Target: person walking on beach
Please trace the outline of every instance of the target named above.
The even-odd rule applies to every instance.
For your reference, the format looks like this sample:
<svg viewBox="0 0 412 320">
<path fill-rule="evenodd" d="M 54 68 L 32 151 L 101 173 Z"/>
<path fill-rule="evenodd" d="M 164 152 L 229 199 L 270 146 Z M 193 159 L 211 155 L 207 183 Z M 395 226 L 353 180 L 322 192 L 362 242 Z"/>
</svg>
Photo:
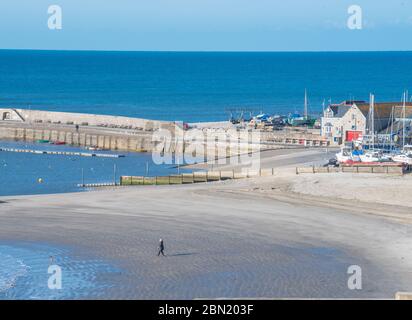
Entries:
<svg viewBox="0 0 412 320">
<path fill-rule="evenodd" d="M 159 245 L 158 250 L 159 248 L 158 255 L 159 257 L 161 253 L 163 257 L 164 255 L 165 257 L 164 250 L 164 243 L 162 239 L 159 240 Z"/>
</svg>

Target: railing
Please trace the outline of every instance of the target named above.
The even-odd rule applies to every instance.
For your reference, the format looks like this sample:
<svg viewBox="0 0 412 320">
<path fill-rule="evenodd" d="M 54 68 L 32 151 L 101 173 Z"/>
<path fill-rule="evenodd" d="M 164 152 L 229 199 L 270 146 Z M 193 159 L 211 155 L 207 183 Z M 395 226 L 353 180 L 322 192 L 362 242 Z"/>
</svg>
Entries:
<svg viewBox="0 0 412 320">
<path fill-rule="evenodd" d="M 195 183 L 219 181 L 234 179 L 238 179 L 262 176 L 270 176 L 274 175 L 274 168 L 269 168 L 267 169 L 251 170 L 247 169 L 237 172 L 235 170 L 227 171 L 204 171 L 174 175 L 149 177 L 147 176 L 120 176 L 120 185 L 124 186 L 131 185 L 163 185 L 186 184 L 191 184 Z"/>
<path fill-rule="evenodd" d="M 339 172 L 348 173 L 369 173 L 392 174 L 399 174 L 401 175 L 408 172 L 411 172 L 411 166 L 399 165 L 352 165 L 354 166 L 326 167 L 314 167 L 316 166 L 308 167 L 296 167 L 296 174 L 313 173 L 311 174 L 320 173 L 335 173 Z"/>
</svg>

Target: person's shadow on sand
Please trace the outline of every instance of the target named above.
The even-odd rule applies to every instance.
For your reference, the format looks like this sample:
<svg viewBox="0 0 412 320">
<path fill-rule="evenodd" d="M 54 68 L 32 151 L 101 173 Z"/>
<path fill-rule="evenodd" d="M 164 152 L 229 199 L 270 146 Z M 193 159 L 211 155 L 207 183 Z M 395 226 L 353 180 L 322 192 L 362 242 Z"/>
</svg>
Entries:
<svg viewBox="0 0 412 320">
<path fill-rule="evenodd" d="M 199 254 L 195 252 L 190 252 L 188 253 L 182 253 L 168 254 L 168 256 L 173 256 L 171 257 L 178 256 L 187 256 Z"/>
</svg>

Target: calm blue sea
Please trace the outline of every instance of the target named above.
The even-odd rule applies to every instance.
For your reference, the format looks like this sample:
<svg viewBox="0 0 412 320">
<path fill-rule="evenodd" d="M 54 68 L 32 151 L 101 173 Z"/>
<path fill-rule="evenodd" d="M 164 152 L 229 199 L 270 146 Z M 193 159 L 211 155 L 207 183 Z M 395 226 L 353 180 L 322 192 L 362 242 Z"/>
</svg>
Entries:
<svg viewBox="0 0 412 320">
<path fill-rule="evenodd" d="M 12 107 L 59 111 L 119 115 L 167 120 L 178 120 L 188 122 L 226 120 L 229 116 L 227 109 L 246 109 L 274 114 L 285 114 L 303 109 L 304 91 L 306 87 L 309 97 L 309 111 L 315 115 L 321 113 L 323 100 L 337 102 L 347 99 L 368 99 L 369 93 L 374 91 L 377 101 L 400 100 L 403 91 L 412 86 L 412 52 L 256 53 L 118 52 L 30 51 L 0 50 L 0 107 Z M 117 165 L 119 175 L 140 175 L 146 173 L 146 163 L 151 161 L 151 156 L 146 154 L 130 154 L 124 159 L 103 159 L 6 153 L 0 152 L 0 195 L 50 193 L 78 191 L 77 184 L 81 182 L 81 168 L 85 173 L 86 183 L 107 182 L 113 181 L 113 164 Z M 157 166 L 150 164 L 150 174 L 164 174 L 175 172 L 170 166 Z M 9 146 L 9 143 L 0 141 L 0 146 Z M 20 143 L 11 143 L 12 146 L 22 147 Z M 38 178 L 44 179 L 42 184 L 37 183 Z M 29 145 L 26 147 L 35 148 L 40 146 Z M 59 146 L 59 150 L 70 148 Z"/>
<path fill-rule="evenodd" d="M 104 297 L 105 290 L 113 286 L 110 282 L 98 280 L 102 278 L 108 278 L 107 275 L 118 273 L 120 270 L 104 261 L 87 259 L 77 259 L 71 256 L 71 252 L 68 248 L 56 247 L 39 243 L 17 243 L 19 242 L 8 243 L 0 242 L 0 300 L 21 299 L 69 299 L 92 298 Z M 54 270 L 49 270 L 50 265 L 57 265 L 61 271 L 61 288 L 49 288 L 49 278 L 54 276 Z M 52 261 L 50 257 L 54 257 Z"/>
<path fill-rule="evenodd" d="M 123 154 L 126 157 L 118 158 L 88 157 L 23 153 L 6 152 L 0 151 L 0 195 L 43 194 L 85 191 L 77 185 L 83 183 L 98 183 L 119 182 L 120 175 L 150 176 L 175 174 L 189 171 L 183 168 L 177 169 L 175 165 L 158 165 L 153 162 L 151 153 L 133 153 L 99 152 L 100 153 Z M 84 152 L 91 152 L 84 149 L 68 146 L 59 146 L 46 144 L 0 141 L 0 147 L 21 149 Z M 39 184 L 39 179 L 43 180 Z"/>
<path fill-rule="evenodd" d="M 350 98 L 368 99 L 370 92 L 375 92 L 377 101 L 400 100 L 403 90 L 412 87 L 412 52 L 280 53 L 220 53 L 158 52 L 104 52 L 14 51 L 0 51 L 0 106 L 8 106 L 48 110 L 109 114 L 168 120 L 180 120 L 185 122 L 223 120 L 228 118 L 225 108 L 249 108 L 270 113 L 284 113 L 303 110 L 304 88 L 308 89 L 310 110 L 314 115 L 321 110 L 323 100 L 339 101 Z"/>
</svg>

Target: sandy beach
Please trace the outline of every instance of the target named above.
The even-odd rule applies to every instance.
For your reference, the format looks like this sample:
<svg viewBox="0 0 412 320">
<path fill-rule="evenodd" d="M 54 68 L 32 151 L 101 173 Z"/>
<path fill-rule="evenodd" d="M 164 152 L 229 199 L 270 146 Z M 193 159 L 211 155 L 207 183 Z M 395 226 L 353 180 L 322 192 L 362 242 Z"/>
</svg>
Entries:
<svg viewBox="0 0 412 320">
<path fill-rule="evenodd" d="M 274 158 L 279 162 L 274 176 L 193 185 L 124 187 L 79 193 L 51 195 L 0 197 L 0 241 L 44 243 L 69 246 L 77 258 L 85 257 L 107 261 L 121 271 L 101 278 L 112 283 L 98 298 L 156 299 L 232 298 L 241 297 L 276 298 L 394 298 L 396 291 L 410 291 L 412 287 L 411 212 L 404 198 L 412 187 L 411 177 L 343 174 L 296 175 L 289 161 L 283 163 L 284 151 L 278 150 L 264 161 L 269 165 Z M 347 270 L 352 264 L 362 267 L 362 290 L 350 290 L 347 285 L 348 277 Z M 324 151 L 306 150 L 294 156 L 303 163 L 328 158 Z M 161 237 L 165 240 L 166 257 L 156 257 L 157 241 Z M 385 183 L 380 191 L 376 191 L 376 181 Z"/>
<path fill-rule="evenodd" d="M 236 1 L 85 1 L 1 1 L 4 14 L 0 22 L 0 164 L 0 302 L 12 300 L 100 300 L 107 306 L 112 300 L 138 300 L 134 311 L 145 319 L 238 316 L 262 318 L 261 314 L 279 312 L 277 300 L 412 300 L 412 45 L 408 39 L 412 30 L 412 1 Z M 316 315 L 341 313 L 342 305 L 331 312 L 314 302 Z"/>
</svg>

